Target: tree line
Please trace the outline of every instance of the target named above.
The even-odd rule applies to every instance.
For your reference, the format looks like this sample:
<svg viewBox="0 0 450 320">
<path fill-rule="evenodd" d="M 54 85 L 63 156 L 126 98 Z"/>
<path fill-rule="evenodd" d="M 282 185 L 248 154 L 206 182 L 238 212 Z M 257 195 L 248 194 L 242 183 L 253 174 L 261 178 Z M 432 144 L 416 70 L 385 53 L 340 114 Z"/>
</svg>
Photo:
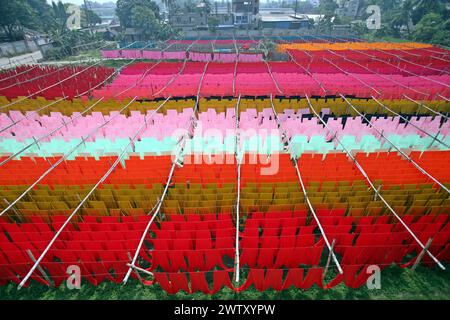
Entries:
<svg viewBox="0 0 450 320">
<path fill-rule="evenodd" d="M 49 4 L 44 0 L 6 0 L 0 2 L 0 32 L 3 39 L 7 41 L 22 40 L 26 29 L 28 29 L 50 35 L 53 33 L 62 33 L 66 28 L 66 21 L 69 16 L 66 12 L 68 4 L 64 4 L 60 1 Z M 93 11 L 81 7 L 81 27 L 85 28 L 96 24 L 101 23 L 101 18 Z"/>
<path fill-rule="evenodd" d="M 69 17 L 67 10 L 68 4 L 64 4 L 60 1 L 49 4 L 44 0 L 5 0 L 0 2 L 0 37 L 1 41 L 15 41 L 24 39 L 28 29 L 32 34 L 41 33 L 51 39 L 53 48 L 46 52 L 47 58 L 61 58 L 76 53 L 78 48 L 86 44 L 100 41 L 101 37 L 98 35 L 85 30 L 68 30 L 66 23 Z M 91 10 L 81 8 L 80 12 L 81 28 L 85 28 L 90 27 L 101 22 L 101 18 Z"/>
<path fill-rule="evenodd" d="M 450 46 L 450 11 L 447 7 L 447 1 L 443 0 L 364 0 L 363 5 L 375 4 L 379 5 L 381 10 L 381 29 L 371 32 L 365 34 L 375 38 L 386 37 L 401 38 L 415 41 L 424 42 L 446 46 Z"/>
<path fill-rule="evenodd" d="M 450 46 L 450 11 L 447 7 L 447 0 L 360 0 L 358 13 L 356 19 L 336 15 L 335 10 L 339 7 L 335 0 L 321 0 L 318 11 L 325 16 L 319 23 L 318 27 L 320 31 L 329 32 L 333 29 L 333 25 L 352 23 L 352 20 L 358 20 L 363 22 L 356 24 L 352 24 L 354 31 L 360 36 L 369 38 L 371 40 L 383 39 L 390 40 L 401 39 L 429 43 L 446 46 Z M 372 14 L 365 11 L 371 5 L 377 5 L 380 7 L 381 19 L 381 28 L 376 30 L 369 30 L 366 26 L 365 21 Z"/>
</svg>

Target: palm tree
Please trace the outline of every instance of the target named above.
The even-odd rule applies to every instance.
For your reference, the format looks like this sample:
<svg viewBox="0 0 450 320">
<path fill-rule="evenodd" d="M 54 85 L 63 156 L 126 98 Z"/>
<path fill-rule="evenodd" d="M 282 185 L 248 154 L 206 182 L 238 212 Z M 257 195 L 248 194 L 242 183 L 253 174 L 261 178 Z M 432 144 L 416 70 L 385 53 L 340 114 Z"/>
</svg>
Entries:
<svg viewBox="0 0 450 320">
<path fill-rule="evenodd" d="M 412 20 L 412 12 L 413 14 L 415 0 L 404 0 L 400 8 L 394 11 L 391 18 L 391 22 L 392 26 L 397 27 L 407 26 L 408 35 L 409 36 L 413 30 L 414 26 Z"/>
<path fill-rule="evenodd" d="M 414 30 L 414 25 L 420 21 L 422 17 L 428 13 L 432 12 L 441 13 L 445 8 L 440 0 L 403 0 L 399 9 L 393 11 L 391 18 L 391 22 L 392 26 L 397 27 L 406 26 L 409 36 Z"/>
<path fill-rule="evenodd" d="M 447 11 L 443 0 L 413 0 L 413 9 L 412 18 L 414 22 L 415 23 L 419 22 L 422 18 L 422 17 L 431 12 L 441 14 Z"/>
<path fill-rule="evenodd" d="M 63 33 L 66 29 L 66 23 L 68 16 L 67 12 L 66 14 L 66 9 L 64 5 L 60 0 L 58 3 L 56 3 L 52 2 L 52 9 L 54 18 L 56 23 L 55 24 L 60 32 Z"/>
</svg>

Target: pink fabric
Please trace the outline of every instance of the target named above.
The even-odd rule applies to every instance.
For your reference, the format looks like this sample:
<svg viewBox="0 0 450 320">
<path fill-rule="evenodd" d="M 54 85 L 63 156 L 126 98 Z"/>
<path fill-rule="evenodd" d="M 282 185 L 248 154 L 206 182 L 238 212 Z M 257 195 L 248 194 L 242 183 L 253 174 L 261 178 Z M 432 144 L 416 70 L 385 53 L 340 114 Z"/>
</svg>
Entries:
<svg viewBox="0 0 450 320">
<path fill-rule="evenodd" d="M 159 51 L 145 51 L 145 49 L 142 53 L 142 58 L 147 59 L 154 60 L 158 60 L 162 59 L 162 53 Z"/>
<path fill-rule="evenodd" d="M 102 58 L 109 59 L 114 59 L 121 58 L 130 59 L 141 58 L 153 60 L 158 60 L 162 59 L 169 60 L 183 60 L 187 58 L 191 61 L 205 62 L 209 61 L 224 62 L 233 62 L 237 61 L 244 62 L 259 62 L 263 61 L 263 57 L 262 53 L 241 53 L 238 55 L 235 53 L 214 53 L 214 58 L 211 52 L 189 52 L 187 55 L 185 51 L 156 51 L 146 50 L 129 49 L 125 50 L 102 50 Z"/>
<path fill-rule="evenodd" d="M 182 60 L 186 59 L 186 53 L 183 51 L 176 51 L 174 52 L 163 52 L 162 55 L 163 59 L 172 60 Z"/>
<path fill-rule="evenodd" d="M 21 121 L 14 126 L 0 133 L 0 139 L 11 138 L 21 141 L 41 137 L 66 122 L 66 125 L 44 141 L 56 138 L 63 138 L 67 140 L 84 137 L 91 131 L 118 111 L 106 115 L 96 112 L 80 117 L 78 112 L 69 117 L 53 111 L 49 116 L 40 116 L 31 112 L 24 114 L 30 118 Z M 315 119 L 302 118 L 303 111 L 286 110 L 278 115 L 289 136 L 301 135 L 310 138 L 314 136 L 324 136 L 328 141 L 334 137 Z M 148 122 L 148 126 L 140 137 L 154 137 L 160 139 L 171 135 L 176 128 L 184 128 L 192 110 L 187 108 L 179 114 L 174 110 L 168 110 L 167 115 L 155 114 L 152 120 Z M 220 131 L 223 137 L 234 134 L 235 124 L 235 109 L 228 109 L 224 112 L 217 112 L 213 109 L 209 109 L 199 114 L 199 124 L 195 131 L 195 135 L 205 136 L 208 130 Z M 137 111 L 132 111 L 130 116 L 121 115 L 94 135 L 94 138 L 107 138 L 111 140 L 131 136 L 138 128 L 143 121 L 144 115 Z M 359 117 L 347 119 L 344 127 L 341 119 L 328 119 L 328 126 L 340 136 L 344 135 L 355 136 L 357 142 L 364 136 L 372 135 L 382 140 L 379 134 Z M 247 109 L 240 114 L 240 126 L 242 130 L 250 130 L 256 128 L 264 130 L 277 129 L 277 125 L 273 118 L 272 109 L 263 109 L 260 113 L 255 109 Z M 372 118 L 372 124 L 386 135 L 416 135 L 427 138 L 428 136 L 412 125 L 401 123 L 399 117 L 391 117 L 387 118 Z M 429 117 L 413 118 L 409 121 L 426 132 L 435 133 L 440 132 L 440 137 L 444 138 L 450 135 L 450 124 L 446 123 L 440 126 L 441 119 Z M 10 111 L 9 114 L 0 114 L 0 127 L 7 127 L 12 121 L 18 121 L 25 115 L 18 111 Z M 147 115 L 153 112 L 148 110 Z M 70 119 L 75 119 L 72 123 Z"/>
<path fill-rule="evenodd" d="M 269 95 L 302 96 L 306 94 L 310 96 L 340 95 L 339 94 L 367 97 L 375 96 L 387 99 L 402 99 L 404 94 L 414 99 L 424 100 L 436 98 L 438 94 L 446 97 L 450 96 L 450 75 L 428 75 L 426 79 L 418 76 L 412 76 L 397 74 L 343 73 L 338 70 L 330 73 L 307 73 L 306 67 L 302 68 L 293 62 L 269 62 L 271 73 L 268 67 L 264 62 L 231 62 L 227 63 L 215 62 L 209 62 L 200 90 L 200 96 L 222 96 L 235 95 L 265 96 Z M 182 73 L 178 74 L 183 66 L 183 62 L 163 62 L 152 68 L 138 84 L 133 88 L 120 97 L 140 97 L 195 96 L 198 90 L 206 62 L 187 62 Z M 113 82 L 104 88 L 93 93 L 95 97 L 105 96 L 109 97 L 113 95 L 111 91 L 120 92 L 131 84 L 136 82 L 152 64 L 146 63 L 139 63 L 125 68 Z M 190 52 L 190 58 L 207 60 L 211 58 L 210 54 Z"/>
<path fill-rule="evenodd" d="M 210 53 L 194 52 L 190 52 L 189 55 L 189 59 L 193 61 L 199 61 L 201 62 L 212 61 L 212 54 Z"/>
<path fill-rule="evenodd" d="M 121 53 L 122 58 L 129 59 L 137 59 L 142 58 L 142 55 L 141 50 L 131 49 L 127 50 L 122 50 L 122 55 Z"/>
<path fill-rule="evenodd" d="M 263 61 L 263 57 L 261 53 L 257 54 L 254 54 L 240 53 L 238 57 L 238 61 L 241 62 L 256 62 Z"/>
<path fill-rule="evenodd" d="M 120 50 L 101 50 L 101 54 L 102 58 L 111 59 L 121 58 L 120 57 Z"/>
</svg>

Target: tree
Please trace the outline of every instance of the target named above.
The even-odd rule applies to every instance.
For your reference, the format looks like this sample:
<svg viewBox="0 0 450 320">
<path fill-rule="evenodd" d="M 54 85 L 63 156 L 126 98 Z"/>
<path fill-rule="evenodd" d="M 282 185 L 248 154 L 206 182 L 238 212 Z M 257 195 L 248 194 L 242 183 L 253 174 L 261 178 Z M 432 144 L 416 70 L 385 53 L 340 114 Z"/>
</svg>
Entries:
<svg viewBox="0 0 450 320">
<path fill-rule="evenodd" d="M 29 6 L 31 7 L 35 14 L 30 17 L 32 19 L 31 22 L 34 25 L 29 27 L 32 29 L 37 30 L 44 32 L 47 32 L 52 26 L 53 21 L 53 17 L 50 5 L 44 0 L 26 0 Z"/>
<path fill-rule="evenodd" d="M 170 25 L 164 22 L 161 18 L 158 5 L 154 1 L 148 0 L 118 0 L 117 5 L 116 12 L 119 18 L 122 28 L 134 28 L 139 30 L 146 39 L 156 39 L 160 40 L 169 38 L 174 32 Z"/>
<path fill-rule="evenodd" d="M 296 0 L 297 1 L 287 3 L 287 7 L 291 8 L 299 14 L 314 14 L 318 13 L 317 9 L 314 7 L 312 3 L 306 1 Z"/>
<path fill-rule="evenodd" d="M 218 18 L 216 17 L 212 17 L 208 19 L 208 26 L 211 32 L 215 33 L 217 31 L 217 27 L 218 27 L 220 22 Z"/>
<path fill-rule="evenodd" d="M 66 11 L 66 7 L 60 0 L 58 3 L 52 2 L 52 9 L 53 21 L 52 28 L 53 30 L 57 29 L 59 33 L 63 34 L 67 29 L 66 23 L 69 16 Z"/>
<path fill-rule="evenodd" d="M 375 4 L 380 6 L 382 17 L 382 24 L 381 29 L 374 31 L 369 31 L 365 34 L 374 40 L 381 37 L 389 37 L 404 38 L 417 41 L 429 42 L 435 44 L 448 45 L 450 37 L 449 28 L 450 10 L 446 9 L 445 1 L 441 0 L 365 0 L 361 2 L 359 17 L 364 21 L 368 16 L 365 10 L 368 5 Z M 402 32 L 406 29 L 406 33 Z"/>
<path fill-rule="evenodd" d="M 206 25 L 209 25 L 208 18 L 209 14 L 211 13 L 212 7 L 212 6 L 209 0 L 203 0 L 203 1 L 199 3 L 196 7 L 197 10 L 204 16 Z"/>
<path fill-rule="evenodd" d="M 413 0 L 414 9 L 411 14 L 412 18 L 412 22 L 415 24 L 419 22 L 423 17 L 429 13 L 436 13 L 442 16 L 446 19 L 450 17 L 448 15 L 448 11 L 445 5 L 445 1 L 439 0 Z"/>
<path fill-rule="evenodd" d="M 450 42 L 450 19 L 444 20 L 442 16 L 436 13 L 428 13 L 419 21 L 413 34 L 413 39 L 416 41 L 426 42 L 430 42 L 436 44 L 441 44 L 449 46 Z"/>
<path fill-rule="evenodd" d="M 170 15 L 180 13 L 182 12 L 182 8 L 180 5 L 180 4 L 173 0 L 164 0 L 163 2 L 166 6 L 168 13 L 168 17 L 170 21 Z"/>
<path fill-rule="evenodd" d="M 19 40 L 24 38 L 25 28 L 46 33 L 53 41 L 52 43 L 53 49 L 48 52 L 55 58 L 63 57 L 77 52 L 76 48 L 84 44 L 97 41 L 100 39 L 98 35 L 92 35 L 76 31 L 69 31 L 66 24 L 69 15 L 65 12 L 69 4 L 64 4 L 60 1 L 54 2 L 50 5 L 44 0 L 10 0 L 6 1 L 2 0 L 0 3 L 0 10 L 2 17 L 0 20 L 0 30 L 4 34 L 7 41 Z M 99 22 L 100 18 L 92 12 L 92 22 Z M 84 14 L 86 18 L 87 10 Z"/>
<path fill-rule="evenodd" d="M 150 0 L 118 0 L 117 2 L 116 13 L 120 21 L 121 26 L 125 28 L 129 28 L 134 27 L 133 22 L 133 12 L 133 8 L 137 7 L 142 8 L 147 8 L 151 10 L 156 19 L 161 19 L 158 5 L 154 1 Z M 136 10 L 134 10 L 134 13 L 136 13 Z"/>
<path fill-rule="evenodd" d="M 321 0 L 319 6 L 319 12 L 324 15 L 329 16 L 333 16 L 338 6 L 336 2 L 332 0 Z"/>
<path fill-rule="evenodd" d="M 184 11 L 189 13 L 193 13 L 197 11 L 197 7 L 194 1 L 192 0 L 188 0 L 184 2 Z"/>
<path fill-rule="evenodd" d="M 158 23 L 154 11 L 149 7 L 139 5 L 132 8 L 131 13 L 131 25 L 135 28 L 142 30 L 143 35 L 147 38 L 151 37 L 156 31 L 157 33 Z"/>
<path fill-rule="evenodd" d="M 445 30 L 443 29 L 440 30 L 434 34 L 432 40 L 431 38 L 431 43 L 434 44 L 441 45 L 445 46 L 450 47 L 450 32 L 447 30 L 450 30 L 450 19 L 446 20 L 444 24 L 446 29 Z"/>
<path fill-rule="evenodd" d="M 91 27 L 101 23 L 102 21 L 100 17 L 93 11 L 85 8 L 82 8 L 81 11 L 81 27 L 85 28 L 86 27 Z"/>
<path fill-rule="evenodd" d="M 174 31 L 172 27 L 168 24 L 162 21 L 158 20 L 158 27 L 156 31 L 156 34 L 154 38 L 160 40 L 166 40 L 170 38 L 172 38 L 178 35 L 178 33 Z"/>
<path fill-rule="evenodd" d="M 351 29 L 356 35 L 361 36 L 368 33 L 369 30 L 368 29 L 366 23 L 362 22 L 358 22 L 351 25 Z"/>
<path fill-rule="evenodd" d="M 318 23 L 318 30 L 322 33 L 331 33 L 332 30 L 334 25 L 334 21 L 335 17 L 336 17 L 335 12 L 338 7 L 338 6 L 336 2 L 332 0 L 322 0 L 320 3 L 319 7 L 319 11 L 322 16 Z"/>
<path fill-rule="evenodd" d="M 408 34 L 408 37 L 411 33 L 413 28 L 412 17 L 412 13 L 414 9 L 414 0 L 404 0 L 400 7 L 396 9 L 393 9 L 390 19 L 390 24 L 392 28 L 400 28 L 404 26 L 406 26 Z"/>
<path fill-rule="evenodd" d="M 23 27 L 32 27 L 36 21 L 37 17 L 31 6 L 24 0 L 9 0 L 7 1 L 0 1 L 0 11 L 2 14 L 0 21 L 0 27 L 3 31 L 7 39 L 11 41 L 19 39 L 23 37 Z"/>
</svg>

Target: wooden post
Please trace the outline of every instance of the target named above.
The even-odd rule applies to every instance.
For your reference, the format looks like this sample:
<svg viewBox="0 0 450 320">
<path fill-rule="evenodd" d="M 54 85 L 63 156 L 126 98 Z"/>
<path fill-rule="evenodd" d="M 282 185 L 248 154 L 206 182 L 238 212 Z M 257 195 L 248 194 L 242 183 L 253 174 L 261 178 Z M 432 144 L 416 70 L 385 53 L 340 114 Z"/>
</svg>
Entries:
<svg viewBox="0 0 450 320">
<path fill-rule="evenodd" d="M 135 266 L 131 265 L 133 264 L 127 263 L 127 267 L 128 266 L 133 269 L 133 272 L 134 270 L 136 274 L 140 281 L 142 282 L 142 279 L 139 273 L 139 272 L 136 271 Z M 130 252 L 127 252 L 128 259 L 131 261 L 133 260 L 131 255 Z"/>
<path fill-rule="evenodd" d="M 415 270 L 419 264 L 421 260 L 422 260 L 424 255 L 429 248 L 433 240 L 432 238 L 429 238 L 428 241 L 423 249 L 420 253 L 411 269 L 412 271 L 416 271 Z"/>
<path fill-rule="evenodd" d="M 44 278 L 50 285 L 54 287 L 55 286 L 53 280 L 51 280 L 51 279 L 42 268 L 39 264 L 37 268 Z M 31 251 L 32 250 L 27 249 L 26 251 L 28 255 L 33 262 L 34 263 L 36 263 L 36 260 Z"/>
<path fill-rule="evenodd" d="M 332 252 L 333 254 L 334 246 L 336 241 L 334 238 L 331 245 L 331 248 L 329 252 L 326 265 L 322 276 L 322 280 L 324 280 L 328 271 L 330 262 L 331 262 Z"/>
</svg>

